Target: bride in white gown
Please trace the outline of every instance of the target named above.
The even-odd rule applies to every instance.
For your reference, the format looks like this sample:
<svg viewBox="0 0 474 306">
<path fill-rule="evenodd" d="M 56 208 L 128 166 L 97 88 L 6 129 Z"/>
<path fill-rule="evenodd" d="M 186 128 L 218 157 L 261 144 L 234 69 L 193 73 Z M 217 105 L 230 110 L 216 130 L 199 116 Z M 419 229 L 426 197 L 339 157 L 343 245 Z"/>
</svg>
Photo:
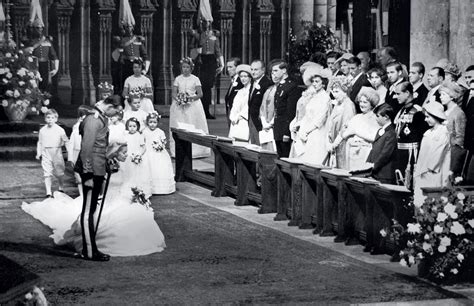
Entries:
<svg viewBox="0 0 474 306">
<path fill-rule="evenodd" d="M 124 167 L 120 167 L 118 172 L 112 174 L 96 236 L 97 247 L 103 253 L 113 256 L 132 256 L 145 255 L 163 251 L 166 246 L 162 232 L 154 219 L 153 208 L 147 208 L 141 204 L 132 202 L 132 192 L 133 182 L 128 182 L 128 178 L 133 176 L 125 172 Z M 23 203 L 21 207 L 26 212 L 52 229 L 53 233 L 51 237 L 56 245 L 72 245 L 78 253 L 82 250 L 82 241 L 80 219 L 83 198 L 79 197 L 74 199 L 63 193 L 56 192 L 53 198 L 48 198 L 41 202 Z M 127 158 L 125 144 L 115 144 L 116 159 L 123 161 Z M 99 205 L 95 217 L 95 221 L 100 210 Z"/>
</svg>

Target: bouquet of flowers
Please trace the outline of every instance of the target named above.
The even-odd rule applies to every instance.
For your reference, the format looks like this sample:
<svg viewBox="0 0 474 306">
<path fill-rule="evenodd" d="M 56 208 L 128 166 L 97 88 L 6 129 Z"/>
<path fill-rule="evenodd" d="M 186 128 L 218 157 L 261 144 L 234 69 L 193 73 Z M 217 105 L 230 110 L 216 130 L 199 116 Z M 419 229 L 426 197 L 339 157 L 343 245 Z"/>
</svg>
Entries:
<svg viewBox="0 0 474 306">
<path fill-rule="evenodd" d="M 400 264 L 410 266 L 424 259 L 428 267 L 427 278 L 440 282 L 454 280 L 458 277 L 458 273 L 463 272 L 469 277 L 469 267 L 474 267 L 474 195 L 469 195 L 460 187 L 453 186 L 446 189 L 440 197 L 436 198 L 431 197 L 425 199 L 423 204 L 419 207 L 414 206 L 415 212 L 414 223 L 408 223 L 406 231 L 402 235 L 406 236 L 406 245 L 402 245 Z"/>
<path fill-rule="evenodd" d="M 42 92 L 38 87 L 41 77 L 35 65 L 35 59 L 31 56 L 26 54 L 22 51 L 9 46 L 0 49 L 0 96 L 1 104 L 7 113 L 19 112 L 28 114 L 29 113 L 39 114 L 40 112 L 45 113 L 50 102 L 51 95 L 46 92 Z"/>
<path fill-rule="evenodd" d="M 143 89 L 139 87 L 135 87 L 131 89 L 128 94 L 131 97 L 136 97 L 141 99 L 142 98 L 145 96 L 145 93 Z"/>
<path fill-rule="evenodd" d="M 189 105 L 187 104 L 190 102 L 191 102 L 189 94 L 184 92 L 179 92 L 176 97 L 178 105 L 181 106 Z"/>
<path fill-rule="evenodd" d="M 166 143 L 166 138 L 161 138 L 163 139 L 153 141 L 152 144 L 153 149 L 158 152 L 164 151 Z"/>
<path fill-rule="evenodd" d="M 139 164 L 142 162 L 142 155 L 133 153 L 131 155 L 131 161 L 136 164 L 138 165 Z"/>
<path fill-rule="evenodd" d="M 149 200 L 146 196 L 143 190 L 137 187 L 132 187 L 131 189 L 133 194 L 132 199 L 132 203 L 138 203 L 144 206 L 148 209 L 149 209 L 151 204 Z"/>
</svg>

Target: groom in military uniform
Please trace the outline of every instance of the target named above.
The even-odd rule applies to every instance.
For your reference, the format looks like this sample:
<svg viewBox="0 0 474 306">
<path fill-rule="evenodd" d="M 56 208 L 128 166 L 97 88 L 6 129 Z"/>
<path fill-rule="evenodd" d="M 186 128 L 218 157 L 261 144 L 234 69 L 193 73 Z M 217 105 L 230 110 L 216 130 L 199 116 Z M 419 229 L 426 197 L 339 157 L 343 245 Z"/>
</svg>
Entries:
<svg viewBox="0 0 474 306">
<path fill-rule="evenodd" d="M 121 98 L 115 95 L 107 98 L 103 101 L 96 104 L 94 113 L 87 116 L 80 125 L 79 130 L 82 137 L 80 154 L 74 170 L 81 175 L 83 192 L 83 205 L 80 219 L 81 223 L 83 247 L 81 257 L 85 259 L 97 261 L 106 261 L 110 259 L 109 255 L 101 253 L 97 248 L 95 239 L 97 226 L 94 222 L 94 215 L 106 172 L 106 152 L 108 144 L 108 118 L 116 114 L 121 111 Z"/>
</svg>

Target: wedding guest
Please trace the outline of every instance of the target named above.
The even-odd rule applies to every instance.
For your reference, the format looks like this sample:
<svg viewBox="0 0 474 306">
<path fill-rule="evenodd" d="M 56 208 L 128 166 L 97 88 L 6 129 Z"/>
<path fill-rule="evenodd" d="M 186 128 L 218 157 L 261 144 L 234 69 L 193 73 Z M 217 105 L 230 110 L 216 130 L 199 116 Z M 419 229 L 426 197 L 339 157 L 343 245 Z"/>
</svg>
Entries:
<svg viewBox="0 0 474 306">
<path fill-rule="evenodd" d="M 152 101 L 153 97 L 153 88 L 151 82 L 149 78 L 142 74 L 144 68 L 142 60 L 136 58 L 133 62 L 133 75 L 127 77 L 124 83 L 123 88 L 122 96 L 126 99 L 131 95 L 140 97 L 141 108 L 146 114 L 155 110 Z M 125 102 L 125 111 L 130 110 L 130 105 Z"/>
<path fill-rule="evenodd" d="M 176 191 L 175 184 L 173 167 L 171 159 L 165 147 L 166 143 L 166 136 L 163 130 L 158 127 L 160 116 L 156 111 L 148 114 L 146 121 L 147 127 L 144 129 L 143 134 L 145 139 L 146 149 L 146 160 L 150 173 L 150 178 L 151 194 L 170 194 Z"/>
<path fill-rule="evenodd" d="M 252 77 L 251 66 L 244 64 L 240 64 L 242 65 L 237 66 L 236 71 L 242 83 L 243 88 L 239 89 L 235 96 L 231 111 L 229 117 L 231 124 L 229 131 L 229 137 L 239 141 L 244 141 L 248 142 L 249 138 L 249 99 L 250 91 L 252 87 Z"/>
<path fill-rule="evenodd" d="M 413 102 L 421 107 L 428 94 L 428 90 L 423 82 L 423 78 L 425 74 L 425 66 L 420 62 L 415 62 L 410 66 L 409 77 L 409 81 L 413 87 Z"/>
<path fill-rule="evenodd" d="M 385 102 L 393 108 L 396 114 L 400 110 L 400 106 L 395 95 L 395 89 L 400 83 L 405 81 L 403 77 L 403 69 L 401 63 L 397 62 L 393 62 L 388 64 L 386 68 L 388 79 L 389 89 L 385 98 Z"/>
<path fill-rule="evenodd" d="M 463 101 L 462 108 L 465 113 L 466 117 L 465 140 L 465 147 L 468 151 L 467 162 L 464 170 L 464 174 L 466 178 L 466 181 L 469 185 L 474 183 L 474 125 L 474 66 L 469 66 L 473 69 L 469 71 L 472 72 L 473 77 L 468 84 L 470 89 L 465 96 Z"/>
<path fill-rule="evenodd" d="M 304 82 L 310 92 L 314 92 L 309 98 L 305 106 L 305 110 L 299 130 L 297 132 L 297 139 L 295 142 L 295 151 L 298 144 L 302 143 L 302 154 L 299 155 L 302 161 L 315 164 L 323 164 L 328 154 L 326 149 L 327 129 L 327 121 L 330 111 L 330 99 L 329 95 L 326 91 L 328 80 L 331 76 L 331 71 L 328 69 L 314 68 L 316 69 L 308 68 L 303 75 Z"/>
<path fill-rule="evenodd" d="M 87 105 L 80 105 L 78 108 L 78 118 L 77 122 L 73 125 L 72 130 L 69 141 L 66 147 L 67 149 L 68 155 L 67 159 L 73 169 L 78 158 L 80 151 L 82 138 L 79 132 L 79 127 L 80 125 L 87 115 L 93 111 L 93 108 Z M 79 194 L 82 196 L 82 181 L 80 175 L 74 171 L 75 180 L 78 187 Z"/>
<path fill-rule="evenodd" d="M 439 95 L 439 88 L 442 82 L 444 81 L 445 77 L 445 70 L 439 67 L 433 67 L 428 74 L 427 81 L 428 85 L 430 88 L 427 97 L 424 102 L 423 106 L 428 103 L 435 101 L 440 103 L 441 101 Z"/>
<path fill-rule="evenodd" d="M 386 104 L 381 104 L 375 108 L 374 112 L 376 115 L 376 119 L 380 127 L 377 133 L 367 160 L 367 162 L 372 164 L 371 176 L 382 183 L 387 184 L 395 184 L 395 162 L 397 143 L 397 137 L 394 126 L 392 123 L 392 119 L 395 115 L 392 107 Z"/>
<path fill-rule="evenodd" d="M 262 124 L 262 130 L 259 134 L 259 140 L 260 144 L 263 149 L 275 152 L 276 151 L 276 147 L 273 134 L 274 115 L 275 111 L 274 104 L 274 96 L 276 91 L 277 85 L 273 83 L 266 91 L 264 95 L 262 100 L 262 104 L 260 110 L 260 117 Z"/>
<path fill-rule="evenodd" d="M 368 71 L 367 76 L 368 74 L 368 79 L 373 88 L 376 90 L 379 96 L 380 100 L 378 105 L 385 103 L 385 98 L 387 94 L 387 89 L 384 85 L 387 78 L 385 71 L 379 68 L 373 68 Z"/>
<path fill-rule="evenodd" d="M 264 94 L 268 87 L 274 83 L 265 75 L 265 65 L 263 61 L 257 59 L 251 63 L 251 67 L 253 82 L 249 98 L 248 106 L 249 110 L 249 116 L 248 114 L 249 122 L 249 137 L 250 143 L 260 145 L 259 138 L 259 133 L 262 129 L 262 123 L 259 114 Z"/>
<path fill-rule="evenodd" d="M 333 146 L 333 143 L 344 128 L 356 113 L 354 104 L 347 95 L 350 85 L 350 80 L 344 76 L 338 76 L 333 78 L 329 86 L 332 94 L 335 99 L 333 103 L 334 105 L 328 121 L 328 143 L 326 146 L 329 152 L 332 152 L 335 157 L 330 165 L 338 168 L 347 169 L 346 140 L 341 140 L 341 143 L 332 150 Z"/>
<path fill-rule="evenodd" d="M 63 192 L 64 183 L 63 179 L 65 168 L 64 159 L 62 153 L 62 147 L 68 143 L 68 139 L 63 128 L 56 124 L 58 117 L 58 113 L 53 109 L 49 109 L 45 114 L 45 119 L 46 125 L 39 130 L 36 159 L 41 161 L 44 177 L 44 182 L 46 190 L 46 196 L 51 199 L 52 195 L 52 177 L 54 176 L 58 181 L 59 187 L 59 191 Z"/>
<path fill-rule="evenodd" d="M 339 65 L 336 63 L 340 56 L 340 55 L 338 52 L 334 51 L 330 51 L 329 53 L 328 51 L 327 57 L 326 64 L 328 68 L 332 71 L 332 75 L 335 76 L 343 75 L 343 74 L 339 69 Z"/>
<path fill-rule="evenodd" d="M 290 121 L 294 118 L 296 111 L 296 105 L 301 93 L 295 81 L 294 81 L 288 77 L 288 64 L 282 60 L 272 62 L 272 79 L 274 83 L 278 83 L 275 95 L 274 103 L 275 107 L 274 124 L 274 139 L 276 144 L 277 152 L 279 157 L 288 157 L 290 152 L 291 146 L 289 126 Z"/>
<path fill-rule="evenodd" d="M 357 96 L 359 92 L 362 87 L 370 87 L 371 85 L 367 78 L 367 74 L 362 70 L 361 63 L 360 59 L 356 57 L 352 57 L 348 62 L 350 74 L 352 78 L 351 83 L 351 87 L 349 94 L 350 99 L 355 103 L 357 112 L 360 113 L 360 109 L 357 103 Z"/>
<path fill-rule="evenodd" d="M 410 189 L 412 188 L 412 184 L 413 168 L 418 156 L 420 142 L 426 129 L 428 128 L 421 107 L 414 103 L 413 92 L 413 86 L 408 82 L 402 82 L 394 89 L 395 95 L 394 95 L 401 107 L 400 111 L 397 114 L 394 121 L 396 127 L 397 139 L 397 164 L 396 168 L 405 176 L 405 186 Z"/>
<path fill-rule="evenodd" d="M 342 140 L 347 140 L 346 147 L 346 171 L 358 170 L 367 168 L 366 161 L 372 147 L 372 143 L 379 128 L 373 109 L 379 103 L 379 97 L 376 91 L 370 87 L 362 87 L 357 98 L 361 109 L 361 113 L 356 115 L 348 122 L 346 127 L 337 137 L 332 146 L 332 150 L 336 149 L 341 144 Z"/>
<path fill-rule="evenodd" d="M 190 124 L 196 129 L 201 131 L 207 135 L 209 132 L 205 112 L 201 102 L 202 92 L 200 79 L 191 73 L 193 69 L 194 65 L 191 58 L 183 58 L 180 62 L 181 70 L 181 74 L 175 78 L 172 90 L 172 103 L 170 107 L 170 129 L 178 127 L 179 123 Z M 193 144 L 192 147 L 192 154 L 193 158 L 198 158 L 210 156 L 210 148 Z M 174 137 L 169 138 L 171 158 L 176 156 Z M 169 134 L 171 136 L 171 130 Z"/>
<path fill-rule="evenodd" d="M 447 185 L 448 181 L 450 165 L 450 148 L 449 133 L 446 127 L 442 124 L 447 118 L 445 114 L 443 106 L 437 102 L 433 101 L 428 103 L 423 107 L 425 111 L 425 119 L 430 128 L 424 134 L 421 142 L 420 151 L 414 174 L 414 203 L 418 208 L 423 202 L 423 197 L 421 188 L 426 187 L 442 187 Z"/>
<path fill-rule="evenodd" d="M 445 124 L 450 135 L 451 161 L 450 169 L 453 173 L 454 177 L 461 176 L 463 165 L 466 155 L 466 151 L 464 148 L 466 121 L 466 115 L 458 105 L 456 102 L 459 97 L 462 96 L 462 89 L 457 83 L 446 81 L 439 87 L 441 103 L 446 109 L 445 113 L 447 118 Z"/>
<path fill-rule="evenodd" d="M 242 88 L 242 84 L 236 72 L 236 67 L 241 64 L 240 58 L 235 57 L 229 59 L 226 64 L 227 72 L 230 78 L 230 84 L 228 89 L 224 98 L 225 102 L 226 111 L 226 115 L 228 122 L 229 127 L 230 125 L 229 115 L 232 108 L 233 101 L 235 96 L 240 88 Z"/>
<path fill-rule="evenodd" d="M 369 52 L 365 51 L 364 51 L 357 53 L 357 58 L 359 58 L 361 62 L 361 68 L 364 73 L 366 73 L 371 69 L 373 68 L 373 64 L 371 59 L 370 56 Z"/>
<path fill-rule="evenodd" d="M 339 70 L 344 76 L 348 76 L 350 75 L 349 66 L 349 60 L 354 57 L 354 55 L 350 53 L 345 53 L 336 60 L 335 65 L 337 65 L 339 66 Z"/>
</svg>

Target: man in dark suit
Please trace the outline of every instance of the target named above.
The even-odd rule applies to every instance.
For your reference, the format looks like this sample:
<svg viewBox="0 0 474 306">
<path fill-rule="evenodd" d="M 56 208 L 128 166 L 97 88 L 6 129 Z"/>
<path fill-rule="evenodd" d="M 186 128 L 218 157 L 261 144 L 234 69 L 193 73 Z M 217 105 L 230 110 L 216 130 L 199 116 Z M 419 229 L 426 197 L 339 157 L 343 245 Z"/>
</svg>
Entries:
<svg viewBox="0 0 474 306">
<path fill-rule="evenodd" d="M 241 64 L 240 58 L 235 57 L 228 60 L 226 64 L 227 72 L 230 78 L 230 84 L 228 89 L 224 98 L 225 99 L 226 113 L 228 124 L 230 127 L 230 121 L 229 116 L 232 106 L 234 98 L 238 90 L 242 88 L 243 86 L 236 72 L 236 67 Z"/>
<path fill-rule="evenodd" d="M 433 67 L 428 74 L 427 81 L 429 87 L 431 88 L 423 105 L 433 101 L 441 103 L 439 88 L 441 84 L 445 79 L 445 74 L 444 69 L 443 69 L 439 67 Z"/>
<path fill-rule="evenodd" d="M 413 87 L 414 92 L 413 93 L 413 103 L 418 104 L 416 105 L 422 106 L 423 102 L 425 101 L 429 91 L 423 83 L 423 79 L 425 72 L 425 66 L 420 62 L 416 62 L 411 65 L 409 73 L 409 80 Z"/>
<path fill-rule="evenodd" d="M 265 74 L 265 65 L 263 61 L 259 60 L 254 60 L 251 65 L 251 69 L 253 80 L 251 91 L 249 97 L 249 135 L 250 143 L 259 145 L 259 133 L 262 129 L 262 125 L 259 114 L 262 102 L 263 96 L 265 92 L 273 83 Z"/>
<path fill-rule="evenodd" d="M 377 122 L 381 127 L 378 132 L 372 145 L 372 149 L 366 161 L 373 164 L 371 172 L 371 176 L 382 183 L 391 184 L 395 184 L 395 166 L 394 161 L 396 156 L 397 138 L 394 125 L 392 123 L 392 119 L 395 115 L 392 107 L 384 103 L 375 109 L 376 119 Z"/>
<path fill-rule="evenodd" d="M 386 69 L 387 73 L 389 87 L 387 86 L 389 90 L 388 90 L 385 98 L 385 102 L 392 107 L 395 113 L 398 113 L 401 107 L 396 97 L 395 89 L 397 85 L 404 81 L 403 74 L 403 68 L 401 63 L 397 62 L 392 62 L 387 65 Z"/>
<path fill-rule="evenodd" d="M 363 70 L 361 64 L 361 60 L 357 57 L 352 57 L 348 63 L 350 73 L 353 78 L 351 82 L 351 88 L 349 93 L 349 97 L 355 104 L 357 113 L 361 112 L 356 98 L 362 87 L 371 87 L 371 85 L 367 78 L 366 74 Z"/>
<path fill-rule="evenodd" d="M 277 149 L 278 157 L 288 157 L 291 149 L 291 142 L 289 126 L 290 122 L 295 117 L 297 100 L 302 96 L 296 82 L 288 77 L 288 64 L 282 60 L 280 61 L 274 61 L 272 64 L 272 80 L 277 86 L 274 99 L 275 114 L 274 117 L 274 138 Z"/>
</svg>

